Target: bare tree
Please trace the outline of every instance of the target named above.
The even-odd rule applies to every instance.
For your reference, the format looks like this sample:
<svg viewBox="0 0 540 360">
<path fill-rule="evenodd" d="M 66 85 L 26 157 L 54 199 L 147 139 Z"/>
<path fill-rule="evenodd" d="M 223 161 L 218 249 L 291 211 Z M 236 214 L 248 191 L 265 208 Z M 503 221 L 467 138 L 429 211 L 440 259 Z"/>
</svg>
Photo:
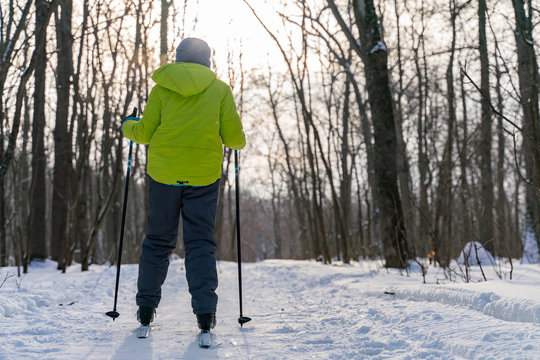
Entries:
<svg viewBox="0 0 540 360">
<path fill-rule="evenodd" d="M 514 34 L 517 48 L 520 101 L 523 113 L 524 130 L 527 136 L 523 144 L 527 174 L 527 178 L 532 182 L 526 189 L 526 210 L 533 222 L 536 235 L 536 240 L 540 249 L 540 150 L 539 146 L 540 138 L 539 92 L 540 83 L 537 58 L 535 52 L 533 38 L 533 4 L 531 0 L 512 0 L 515 17 L 515 29 Z M 525 2 L 527 6 L 528 12 L 525 11 Z"/>
<path fill-rule="evenodd" d="M 479 43 L 481 86 L 482 93 L 481 100 L 481 137 L 479 149 L 481 181 L 481 191 L 482 205 L 480 211 L 479 221 L 480 231 L 480 239 L 484 247 L 492 253 L 494 252 L 493 237 L 493 205 L 494 199 L 491 158 L 492 144 L 492 121 L 490 103 L 489 66 L 489 56 L 487 47 L 486 30 L 486 18 L 487 6 L 485 0 L 478 0 L 478 7 L 479 29 Z"/>
<path fill-rule="evenodd" d="M 419 180 L 418 184 L 420 196 L 418 207 L 419 216 L 418 243 L 425 248 L 426 244 L 430 244 L 428 250 L 424 249 L 423 254 L 426 255 L 435 248 L 434 237 L 432 234 L 432 224 L 428 199 L 428 191 L 432 182 L 429 166 L 427 138 L 428 119 L 427 112 L 427 103 L 429 90 L 428 85 L 427 67 L 425 43 L 425 38 L 424 34 L 426 30 L 424 8 L 425 2 L 421 0 L 420 21 L 421 30 L 415 43 L 414 33 L 411 38 L 415 67 L 415 72 L 417 84 L 417 121 L 416 125 L 417 133 L 417 164 L 419 176 Z"/>
<path fill-rule="evenodd" d="M 161 10 L 160 33 L 160 65 L 166 64 L 168 60 L 168 26 L 169 8 L 173 2 L 166 0 L 161 0 Z"/>
<path fill-rule="evenodd" d="M 353 7 L 357 26 L 360 36 L 360 41 L 358 42 L 344 21 L 333 0 L 328 0 L 329 5 L 352 46 L 363 61 L 375 138 L 375 170 L 381 230 L 386 266 L 402 268 L 406 266 L 410 255 L 407 243 L 401 200 L 398 188 L 397 169 L 397 142 L 393 100 L 390 92 L 387 62 L 387 49 L 380 34 L 379 21 L 372 0 L 363 1 L 353 0 Z"/>
<path fill-rule="evenodd" d="M 396 122 L 397 158 L 397 169 L 400 192 L 402 199 L 404 218 L 404 222 L 407 232 L 407 238 L 410 244 L 410 249 L 414 258 L 416 251 L 416 228 L 415 226 L 413 197 L 411 189 L 411 181 L 410 177 L 408 153 L 404 138 L 403 132 L 404 112 L 402 108 L 402 100 L 404 92 L 403 66 L 401 30 L 400 17 L 400 13 L 402 10 L 398 4 L 398 0 L 394 0 L 394 9 L 396 21 L 397 53 L 398 79 L 398 89 L 396 89 L 397 97 Z M 403 9 L 407 3 L 404 3 Z"/>
<path fill-rule="evenodd" d="M 5 226 L 6 221 L 5 208 L 6 197 L 5 184 L 5 175 L 12 155 L 13 149 L 5 149 L 4 144 L 9 135 L 18 133 L 18 127 L 11 130 L 11 134 L 4 134 L 4 127 L 7 122 L 7 116 L 4 105 L 4 90 L 8 73 L 13 64 L 13 59 L 18 41 L 20 37 L 27 25 L 27 20 L 33 0 L 29 0 L 25 3 L 19 18 L 17 18 L 12 6 L 9 7 L 9 15 L 6 22 L 2 18 L 2 27 L 5 27 L 5 31 L 0 32 L 0 62 L 0 92 L 0 266 L 7 266 L 7 250 Z M 2 13 L 5 13 L 4 2 L 1 6 Z"/>
<path fill-rule="evenodd" d="M 246 237 L 246 257 L 252 261 L 269 257 L 314 258 L 325 262 L 385 256 L 387 266 L 405 267 L 408 259 L 435 250 L 442 265 L 448 266 L 461 245 L 473 240 L 488 241 L 496 255 L 522 256 L 518 230 L 524 213 L 538 229 L 540 161 L 538 142 L 538 70 L 532 31 L 537 15 L 532 0 L 493 3 L 469 0 L 403 1 L 380 2 L 355 0 L 325 1 L 296 0 L 275 2 L 271 5 L 283 22 L 277 28 L 260 19 L 283 59 L 284 73 L 269 64 L 267 69 L 245 69 L 241 42 L 232 47 L 225 68 L 215 64 L 218 76 L 229 79 L 247 130 L 258 129 L 257 145 L 241 155 L 243 168 L 257 161 L 257 173 L 244 171 L 241 221 L 253 238 Z M 170 34 L 183 37 L 198 21 L 188 17 L 187 2 L 137 0 L 118 3 L 102 0 L 74 3 L 70 0 L 41 1 L 49 17 L 56 11 L 56 32 L 46 31 L 50 19 L 34 25 L 34 1 L 14 0 L 1 3 L 0 62 L 0 266 L 9 254 L 21 262 L 29 239 L 48 239 L 42 255 L 56 259 L 61 270 L 73 261 L 82 263 L 82 268 L 116 259 L 126 142 L 121 139 L 120 122 L 135 105 L 142 109 L 151 87 L 150 72 L 165 61 L 170 51 Z M 135 146 L 123 261 L 137 262 L 145 220 L 145 146 Z M 220 259 L 235 260 L 234 188 L 231 151 L 225 149 L 216 232 Z M 487 111 L 498 115 L 496 144 L 483 145 L 496 124 L 486 125 L 482 104 L 491 90 L 495 104 Z M 46 210 L 45 230 L 31 229 L 40 207 Z M 492 185 L 485 187 L 486 161 L 493 165 Z M 515 145 L 508 140 L 513 131 L 521 131 L 524 144 Z M 519 118 L 510 132 L 505 119 L 515 110 Z M 56 82 L 56 95 L 42 91 L 44 75 L 47 85 Z M 33 158 L 42 160 L 41 168 L 31 165 L 31 137 L 35 138 Z M 477 28 L 475 18 L 485 25 L 476 39 L 467 35 Z M 31 194 L 46 196 L 39 206 L 28 199 Z M 456 65 L 468 70 L 472 78 L 456 74 Z M 246 176 L 256 177 L 257 191 L 251 189 Z M 477 77 L 483 89 L 470 87 Z M 506 52 L 510 40 L 517 52 Z M 436 36 L 435 31 L 447 31 L 448 37 Z M 69 24 L 71 4 L 74 26 Z M 491 34 L 484 33 L 490 19 Z M 258 186 L 267 186 L 263 196 Z M 176 251 L 182 256 L 182 241 Z M 498 157 L 487 161 L 487 153 Z M 492 187 L 490 202 L 486 188 Z M 516 29 L 507 26 L 516 20 Z M 44 155 L 50 155 L 44 168 Z M 31 253 L 24 255 L 28 265 Z"/>
<path fill-rule="evenodd" d="M 439 170 L 439 178 L 437 203 L 435 207 L 434 238 L 434 246 L 433 250 L 437 255 L 442 267 L 450 265 L 451 249 L 450 243 L 452 238 L 452 220 L 453 216 L 452 209 L 452 183 L 453 161 L 453 152 L 454 142 L 456 138 L 457 127 L 456 98 L 454 86 L 454 60 L 456 48 L 456 19 L 462 7 L 458 7 L 455 0 L 449 0 L 450 22 L 452 30 L 452 36 L 450 52 L 450 57 L 447 68 L 446 73 L 448 115 L 446 139 L 444 147 L 442 159 Z"/>
<path fill-rule="evenodd" d="M 35 15 L 36 21 L 36 29 L 42 29 L 45 36 L 41 37 L 36 37 L 36 49 L 40 49 L 37 55 L 39 59 L 35 67 L 34 84 L 35 89 L 34 94 L 34 103 L 32 127 L 32 181 L 30 189 L 30 203 L 32 204 L 29 216 L 29 231 L 24 264 L 24 270 L 26 273 L 29 262 L 35 259 L 45 259 L 47 255 L 46 222 L 47 203 L 46 200 L 46 181 L 45 177 L 46 167 L 46 158 L 44 142 L 45 116 L 45 90 L 47 55 L 45 43 L 46 39 L 46 30 L 51 14 L 48 7 L 48 3 L 44 0 L 35 0 L 36 11 Z M 44 41 L 39 45 L 38 40 Z"/>
<path fill-rule="evenodd" d="M 68 130 L 70 100 L 71 80 L 73 73 L 73 59 L 72 50 L 73 38 L 71 32 L 72 8 L 72 0 L 63 0 L 61 4 L 61 14 L 56 19 L 57 54 L 58 64 L 56 74 L 57 94 L 56 123 L 54 132 L 55 154 L 53 182 L 52 211 L 52 227 L 54 235 L 52 239 L 52 258 L 58 262 L 58 270 L 66 271 L 66 260 L 69 249 L 67 245 L 68 219 L 68 205 L 70 201 L 70 178 L 72 171 L 72 139 L 71 134 Z"/>
<path fill-rule="evenodd" d="M 15 98 L 15 107 L 12 119 L 11 130 L 9 133 L 7 144 L 5 150 L 3 147 L 3 138 L 2 143 L 0 173 L 0 183 L 4 183 L 5 176 L 12 158 L 14 154 L 15 146 L 18 137 L 21 120 L 21 114 L 24 101 L 25 86 L 37 68 L 37 64 L 44 61 L 43 52 L 46 40 L 46 30 L 51 14 L 58 5 L 59 0 L 54 0 L 50 3 L 44 3 L 42 8 L 41 17 L 37 15 L 38 11 L 36 11 L 36 18 L 40 17 L 40 21 L 36 21 L 36 26 L 34 30 L 35 43 L 35 47 L 27 67 L 22 73 Z M 30 251 L 27 247 L 24 259 L 25 272 L 29 261 L 29 255 Z M 5 48 L 5 54 L 11 54 L 9 50 L 11 46 L 15 46 L 15 42 Z M 22 28 L 26 27 L 23 23 Z M 29 218 L 32 219 L 32 213 Z M 5 113 L 1 115 L 5 117 Z M 6 85 L 3 82 L 2 86 Z"/>
</svg>

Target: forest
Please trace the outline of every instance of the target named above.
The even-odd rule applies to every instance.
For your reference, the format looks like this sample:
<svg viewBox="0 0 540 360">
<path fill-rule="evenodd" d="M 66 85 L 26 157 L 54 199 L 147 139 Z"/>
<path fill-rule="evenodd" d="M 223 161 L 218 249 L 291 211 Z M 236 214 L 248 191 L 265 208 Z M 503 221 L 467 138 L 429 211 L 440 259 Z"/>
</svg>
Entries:
<svg viewBox="0 0 540 360">
<path fill-rule="evenodd" d="M 411 261 L 422 263 L 428 258 L 447 268 L 468 242 L 477 242 L 499 259 L 539 258 L 523 250 L 523 238 L 532 237 L 540 249 L 540 137 L 538 49 L 540 9 L 533 0 L 286 0 L 273 1 L 237 0 L 229 2 L 240 15 L 229 22 L 254 25 L 241 35 L 217 28 L 227 38 L 226 53 L 216 51 L 212 69 L 232 88 L 248 144 L 240 153 L 240 213 L 244 260 L 283 259 L 315 259 L 324 263 L 381 259 L 386 267 L 405 268 Z M 0 7 L 0 266 L 17 265 L 26 273 L 29 263 L 49 258 L 57 262 L 59 271 L 76 264 L 84 271 L 92 264 L 116 263 L 128 147 L 119 127 L 135 107 L 141 114 L 153 84 L 151 75 L 160 65 L 173 61 L 175 48 L 182 38 L 198 35 L 205 12 L 200 9 L 218 0 L 82 0 L 1 0 Z M 137 264 L 145 231 L 147 204 L 146 147 L 135 144 L 122 261 Z M 234 161 L 231 150 L 225 147 L 216 230 L 219 260 L 236 260 Z M 263 49 L 245 46 L 243 38 L 256 29 L 268 41 Z M 175 253 L 184 256 L 181 237 Z M 251 62 L 256 51 L 259 62 Z"/>
</svg>

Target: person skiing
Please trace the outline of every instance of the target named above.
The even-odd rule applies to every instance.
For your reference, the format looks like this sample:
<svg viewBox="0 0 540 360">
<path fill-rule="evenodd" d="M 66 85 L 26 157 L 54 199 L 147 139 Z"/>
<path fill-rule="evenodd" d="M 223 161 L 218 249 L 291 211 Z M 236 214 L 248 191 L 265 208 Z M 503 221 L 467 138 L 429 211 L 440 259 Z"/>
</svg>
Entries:
<svg viewBox="0 0 540 360">
<path fill-rule="evenodd" d="M 140 144 L 149 144 L 147 162 L 147 173 L 149 181 L 148 203 L 149 209 L 146 233 L 140 257 L 136 301 L 138 307 L 137 318 L 140 323 L 147 326 L 152 322 L 161 298 L 161 287 L 166 278 L 169 262 L 169 256 L 176 247 L 180 215 L 182 219 L 186 274 L 193 312 L 196 316 L 199 328 L 206 333 L 215 326 L 218 297 L 215 291 L 218 285 L 215 254 L 217 246 L 213 236 L 223 157 L 223 145 L 236 150 L 242 149 L 246 142 L 241 121 L 229 86 L 216 78 L 215 74 L 210 68 L 211 49 L 205 41 L 197 38 L 184 38 L 176 49 L 176 62 L 163 65 L 154 72 L 152 78 L 157 84 L 152 88 L 141 120 L 125 120 L 122 130 L 125 137 Z"/>
</svg>

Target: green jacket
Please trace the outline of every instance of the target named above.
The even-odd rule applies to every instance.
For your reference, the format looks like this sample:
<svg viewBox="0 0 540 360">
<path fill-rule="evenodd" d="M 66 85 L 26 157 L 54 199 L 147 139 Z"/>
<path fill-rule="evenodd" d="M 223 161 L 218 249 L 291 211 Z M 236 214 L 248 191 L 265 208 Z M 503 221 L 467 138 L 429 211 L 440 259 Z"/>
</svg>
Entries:
<svg viewBox="0 0 540 360">
<path fill-rule="evenodd" d="M 123 134 L 129 139 L 141 144 L 149 144 L 147 167 L 148 175 L 156 181 L 164 184 L 202 186 L 212 184 L 221 177 L 221 166 L 223 159 L 223 145 L 238 150 L 245 146 L 245 138 L 230 87 L 216 78 L 215 74 L 207 67 L 193 63 L 171 63 L 161 67 L 154 72 L 152 79 L 157 83 L 151 91 L 141 121 L 127 120 L 122 127 Z"/>
</svg>

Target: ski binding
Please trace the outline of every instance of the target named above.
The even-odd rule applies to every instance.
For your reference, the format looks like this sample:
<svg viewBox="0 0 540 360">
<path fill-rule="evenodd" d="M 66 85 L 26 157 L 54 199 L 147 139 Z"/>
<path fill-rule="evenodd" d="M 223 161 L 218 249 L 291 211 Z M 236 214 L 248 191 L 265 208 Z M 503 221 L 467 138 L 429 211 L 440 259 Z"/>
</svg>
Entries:
<svg viewBox="0 0 540 360">
<path fill-rule="evenodd" d="M 146 338 L 149 336 L 150 330 L 150 326 L 148 325 L 141 325 L 139 329 L 138 328 L 137 337 L 140 338 Z"/>
<path fill-rule="evenodd" d="M 212 343 L 212 341 L 211 334 L 209 330 L 202 330 L 199 336 L 199 346 L 202 348 L 207 348 L 211 347 Z"/>
</svg>

